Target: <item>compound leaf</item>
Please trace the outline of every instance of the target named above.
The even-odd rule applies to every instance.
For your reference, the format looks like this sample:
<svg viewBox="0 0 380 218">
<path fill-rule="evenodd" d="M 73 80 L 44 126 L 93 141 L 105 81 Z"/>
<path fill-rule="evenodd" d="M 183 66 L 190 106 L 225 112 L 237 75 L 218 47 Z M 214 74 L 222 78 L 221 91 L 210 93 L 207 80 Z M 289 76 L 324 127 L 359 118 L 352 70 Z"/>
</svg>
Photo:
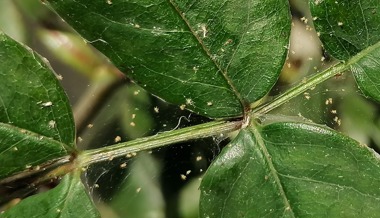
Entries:
<svg viewBox="0 0 380 218">
<path fill-rule="evenodd" d="M 290 15 L 287 1 L 277 0 L 262 1 L 258 0 L 218 1 L 220 0 L 194 1 L 175 0 L 167 1 L 161 0 L 133 1 L 129 0 L 113 1 L 98 0 L 94 1 L 56 0 L 50 0 L 50 5 L 71 25 L 94 46 L 110 58 L 112 62 L 130 77 L 149 91 L 167 101 L 212 118 L 241 116 L 246 106 L 264 96 L 274 84 L 282 67 L 286 53 L 290 31 Z"/>
<path fill-rule="evenodd" d="M 377 75 L 380 70 L 380 65 L 378 60 L 380 57 L 379 47 L 380 37 L 380 30 L 379 26 L 380 18 L 380 4 L 374 0 L 354 0 L 346 1 L 324 0 L 310 0 L 310 5 L 311 11 L 314 18 L 314 23 L 327 52 L 339 60 L 346 61 L 350 58 L 357 55 L 354 60 L 361 59 L 356 63 L 351 68 L 359 87 L 365 95 L 374 99 L 380 102 L 380 77 Z"/>
</svg>

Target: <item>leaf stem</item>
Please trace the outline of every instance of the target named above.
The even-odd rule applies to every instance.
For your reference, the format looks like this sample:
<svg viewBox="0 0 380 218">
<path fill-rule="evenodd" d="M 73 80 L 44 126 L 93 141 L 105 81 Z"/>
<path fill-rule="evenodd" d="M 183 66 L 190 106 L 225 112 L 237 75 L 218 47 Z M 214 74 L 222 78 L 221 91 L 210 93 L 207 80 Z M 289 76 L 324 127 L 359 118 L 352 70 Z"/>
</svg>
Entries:
<svg viewBox="0 0 380 218">
<path fill-rule="evenodd" d="M 338 74 L 348 69 L 349 65 L 343 62 L 341 62 L 329 68 L 322 72 L 311 77 L 288 90 L 284 93 L 278 96 L 273 100 L 256 108 L 253 109 L 251 113 L 253 115 L 260 115 L 265 114 L 287 102 L 293 98 L 308 90 L 313 88 L 317 85 Z"/>
<path fill-rule="evenodd" d="M 246 120 L 239 120 L 237 121 L 215 121 L 203 124 L 172 131 L 165 132 L 157 135 L 117 144 L 106 147 L 85 151 L 79 155 L 78 162 L 80 167 L 85 167 L 91 164 L 127 155 L 131 153 L 162 147 L 167 145 L 194 139 L 208 137 L 240 129 Z M 314 75 L 280 95 L 273 100 L 254 109 L 250 112 L 251 117 L 259 116 L 267 113 L 287 102 L 297 96 L 336 75 L 343 72 L 348 69 L 366 54 L 380 46 L 380 42 L 364 50 L 346 62 L 341 62 L 329 68 L 318 74 Z"/>
<path fill-rule="evenodd" d="M 128 154 L 165 146 L 167 145 L 194 139 L 204 138 L 229 132 L 231 132 L 240 128 L 243 121 L 239 120 L 240 121 L 216 121 L 171 131 L 164 132 L 153 136 L 142 138 L 109 146 L 90 150 L 83 151 L 78 157 L 78 165 L 81 167 L 86 167 L 94 163 L 104 161 L 118 157 L 126 156 Z"/>
</svg>

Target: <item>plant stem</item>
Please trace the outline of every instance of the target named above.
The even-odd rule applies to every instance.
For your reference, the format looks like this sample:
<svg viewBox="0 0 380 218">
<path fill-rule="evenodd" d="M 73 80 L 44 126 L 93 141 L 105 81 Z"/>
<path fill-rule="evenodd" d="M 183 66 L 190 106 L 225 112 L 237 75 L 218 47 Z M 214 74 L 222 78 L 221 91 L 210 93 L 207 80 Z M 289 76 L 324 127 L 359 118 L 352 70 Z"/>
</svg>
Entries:
<svg viewBox="0 0 380 218">
<path fill-rule="evenodd" d="M 89 150 L 85 151 L 79 155 L 78 162 L 80 167 L 86 167 L 94 163 L 112 159 L 118 157 L 124 156 L 131 153 L 162 147 L 167 145 L 194 139 L 208 137 L 233 131 L 241 128 L 245 120 L 240 120 L 238 121 L 216 121 L 177 130 L 165 132 L 151 137 L 142 138 L 97 149 Z M 346 62 L 339 63 L 329 68 L 318 74 L 314 75 L 280 95 L 273 100 L 254 109 L 249 113 L 253 117 L 265 114 L 287 102 L 295 97 L 325 81 L 330 78 L 343 72 L 348 69 L 359 60 L 364 57 L 373 50 L 380 47 L 380 42 L 361 52 Z"/>
<path fill-rule="evenodd" d="M 85 151 L 79 155 L 78 160 L 77 160 L 80 167 L 86 167 L 91 164 L 112 159 L 115 158 L 125 156 L 132 153 L 143 151 L 165 146 L 167 145 L 194 139 L 204 138 L 229 132 L 231 132 L 240 128 L 243 121 L 239 120 L 240 121 L 215 121 L 207 123 L 166 132 L 152 136 L 138 139 L 105 147 Z"/>
<path fill-rule="evenodd" d="M 288 90 L 284 93 L 278 96 L 273 100 L 256 108 L 253 109 L 251 113 L 253 115 L 261 115 L 265 114 L 287 102 L 297 96 L 308 90 L 313 88 L 317 85 L 338 74 L 341 73 L 349 68 L 349 65 L 342 62 L 335 65 L 318 74 L 314 75 L 311 77 Z"/>
<path fill-rule="evenodd" d="M 80 167 L 86 167 L 94 163 L 100 162 L 127 155 L 128 154 L 161 147 L 172 144 L 189 140 L 208 137 L 233 131 L 239 129 L 244 121 L 241 120 L 237 121 L 215 121 L 203 124 L 172 131 L 165 132 L 157 135 L 138 139 L 101 148 L 85 151 L 78 156 L 78 163 Z M 343 63 L 340 63 L 312 77 L 287 91 L 276 98 L 272 101 L 256 108 L 251 113 L 252 116 L 264 114 L 276 108 L 309 89 L 310 89 L 330 78 L 346 70 L 349 66 Z"/>
<path fill-rule="evenodd" d="M 277 97 L 273 100 L 256 108 L 251 111 L 251 115 L 261 115 L 267 113 L 285 103 L 309 89 L 310 89 L 332 77 L 349 69 L 360 60 L 366 57 L 375 50 L 380 48 L 380 42 L 377 43 L 368 47 L 349 59 L 349 60 L 345 62 L 341 62 L 327 69 L 320 73 L 315 75 L 304 81 L 282 94 Z"/>
</svg>

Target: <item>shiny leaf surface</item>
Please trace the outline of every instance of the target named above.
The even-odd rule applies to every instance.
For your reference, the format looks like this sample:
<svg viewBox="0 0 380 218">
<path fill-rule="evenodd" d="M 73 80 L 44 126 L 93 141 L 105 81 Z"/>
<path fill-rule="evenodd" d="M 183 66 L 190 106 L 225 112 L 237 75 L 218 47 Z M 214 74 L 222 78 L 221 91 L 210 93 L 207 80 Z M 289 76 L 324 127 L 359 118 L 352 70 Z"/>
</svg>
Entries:
<svg viewBox="0 0 380 218">
<path fill-rule="evenodd" d="M 74 122 L 70 106 L 65 93 L 49 66 L 35 53 L 0 32 L 0 122 L 6 123 L 49 137 L 66 144 L 73 146 L 75 137 Z"/>
<path fill-rule="evenodd" d="M 49 67 L 39 56 L 2 33 L 0 31 L 0 179 L 10 175 L 19 171 L 32 170 L 43 163 L 53 162 L 57 158 L 67 155 L 73 151 L 74 147 L 74 139 L 75 135 L 72 114 L 66 95 Z"/>
<path fill-rule="evenodd" d="M 357 81 L 359 87 L 365 95 L 374 99 L 380 102 L 380 86 L 378 74 L 380 70 L 380 65 L 378 61 L 380 57 L 379 47 L 380 35 L 380 30 L 379 26 L 380 20 L 380 5 L 378 1 L 370 0 L 355 0 L 345 1 L 325 0 L 323 1 L 310 1 L 311 11 L 315 20 L 314 23 L 327 52 L 339 60 L 346 61 L 363 50 L 368 49 L 360 54 L 354 59 L 360 59 L 360 62 L 354 64 L 351 68 Z"/>
<path fill-rule="evenodd" d="M 101 218 L 93 203 L 89 197 L 80 179 L 79 175 L 75 174 L 76 175 L 66 175 L 58 186 L 53 189 L 41 194 L 35 195 L 25 199 L 4 213 L 0 215 L 1 218 L 42 218 L 40 217 L 49 218 L 80 218 L 84 217 L 89 218 Z"/>
<path fill-rule="evenodd" d="M 178 0 L 166 1 L 162 0 L 134 1 L 129 0 L 115 1 L 96 0 L 96 1 L 53 0 L 49 3 L 60 15 L 94 46 L 110 58 L 112 62 L 130 77 L 149 91 L 167 101 L 212 118 L 241 116 L 246 106 L 264 96 L 276 82 L 286 54 L 290 29 L 290 17 L 287 1 L 274 0 L 264 1 L 255 0 L 223 1 L 190 1 Z"/>
<path fill-rule="evenodd" d="M 355 76 L 358 85 L 364 95 L 380 102 L 380 79 L 379 75 L 380 69 L 380 42 L 359 53 L 356 58 L 355 62 L 351 66 L 351 70 Z"/>
<path fill-rule="evenodd" d="M 236 138 L 226 147 L 208 170 L 202 181 L 201 192 L 200 217 L 360 217 L 376 217 L 380 215 L 380 161 L 373 151 L 351 139 L 327 128 L 308 124 L 294 123 L 276 123 L 257 128 L 253 127 L 242 130 Z"/>
<path fill-rule="evenodd" d="M 39 164 L 47 164 L 55 162 L 59 158 L 67 155 L 70 150 L 67 146 L 49 138 L 12 126 L 8 124 L 0 123 L 0 179 L 4 178 L 18 172 L 38 171 L 39 169 L 44 168 Z"/>
<path fill-rule="evenodd" d="M 380 41 L 380 30 L 379 26 L 380 18 L 380 6 L 377 1 L 369 0 L 354 0 L 346 1 L 324 0 L 322 1 L 319 0 L 315 1 L 309 1 L 312 15 L 315 19 L 314 23 L 326 50 L 336 58 L 342 60 L 346 60 L 353 56 L 364 49 Z"/>
</svg>

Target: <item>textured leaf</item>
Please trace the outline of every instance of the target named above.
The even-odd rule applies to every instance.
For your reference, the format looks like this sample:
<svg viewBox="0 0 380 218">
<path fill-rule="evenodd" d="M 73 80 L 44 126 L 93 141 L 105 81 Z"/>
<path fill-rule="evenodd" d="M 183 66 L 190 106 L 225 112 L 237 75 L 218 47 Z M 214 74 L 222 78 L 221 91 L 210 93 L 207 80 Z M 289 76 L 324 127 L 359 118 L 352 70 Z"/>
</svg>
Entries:
<svg viewBox="0 0 380 218">
<path fill-rule="evenodd" d="M 378 157 L 365 146 L 332 130 L 318 126 L 298 123 L 274 123 L 258 129 L 254 127 L 242 130 L 236 138 L 225 148 L 221 154 L 208 170 L 202 181 L 201 191 L 200 217 L 344 217 L 378 217 L 380 213 L 380 165 Z"/>
<path fill-rule="evenodd" d="M 380 30 L 379 26 L 380 20 L 380 5 L 378 1 L 370 0 L 354 0 L 346 1 L 324 0 L 311 0 L 310 3 L 312 15 L 316 19 L 314 23 L 326 50 L 336 58 L 342 60 L 347 60 L 368 47 L 372 47 L 370 52 L 366 51 L 359 55 L 360 61 L 353 66 L 352 70 L 359 86 L 365 95 L 374 99 L 380 102 L 380 80 L 378 74 L 380 67 L 378 60 L 380 58 L 380 54 L 378 42 L 380 41 Z"/>
<path fill-rule="evenodd" d="M 258 0 L 220 1 L 215 0 L 191 1 L 177 0 L 167 1 L 161 0 L 133 1 L 129 0 L 113 1 L 98 0 L 94 1 L 52 0 L 51 4 L 56 11 L 84 37 L 112 60 L 114 64 L 149 91 L 170 102 L 210 117 L 232 117 L 242 115 L 244 108 L 248 103 L 258 100 L 266 94 L 274 84 L 277 79 L 285 57 L 290 31 L 290 17 L 287 1 L 277 0 L 262 1 Z"/>
<path fill-rule="evenodd" d="M 74 217 L 83 218 L 81 217 L 90 218 L 100 217 L 100 216 L 93 203 L 87 194 L 85 188 L 80 179 L 79 175 L 66 175 L 58 186 L 53 189 L 41 194 L 32 196 L 23 200 L 21 202 L 4 213 L 0 215 L 1 218 L 42 218 L 40 217 L 49 218 L 76 218 Z"/>
<path fill-rule="evenodd" d="M 42 163 L 51 161 L 55 158 L 61 157 L 70 153 L 74 146 L 74 139 L 75 135 L 72 114 L 68 101 L 64 92 L 54 75 L 47 65 L 35 54 L 0 32 L 0 179 L 20 171 L 32 169 Z"/>
<path fill-rule="evenodd" d="M 17 172 L 26 171 L 42 168 L 39 164 L 43 163 L 47 164 L 50 162 L 54 162 L 58 158 L 67 155 L 70 149 L 66 147 L 67 146 L 56 141 L 48 138 L 13 126 L 8 124 L 0 123 L 0 179 L 4 178 Z"/>
<path fill-rule="evenodd" d="M 379 42 L 360 53 L 354 60 L 351 66 L 351 70 L 355 76 L 357 83 L 363 94 L 376 100 L 380 103 L 380 78 L 379 74 L 380 70 L 380 42 Z"/>
<path fill-rule="evenodd" d="M 320 37 L 327 51 L 340 60 L 346 60 L 366 48 L 380 41 L 380 30 L 378 25 L 380 21 L 380 6 L 377 1 L 371 0 L 353 0 L 347 1 L 325 0 L 310 0 L 311 12 L 315 20 L 314 22 L 316 29 L 320 34 Z"/>
<path fill-rule="evenodd" d="M 62 88 L 52 72 L 52 71 L 42 59 L 37 55 L 0 32 L 0 122 L 7 123 L 49 137 L 66 144 L 73 146 L 74 142 L 75 134 L 73 118 L 70 106 L 67 98 Z"/>
</svg>

